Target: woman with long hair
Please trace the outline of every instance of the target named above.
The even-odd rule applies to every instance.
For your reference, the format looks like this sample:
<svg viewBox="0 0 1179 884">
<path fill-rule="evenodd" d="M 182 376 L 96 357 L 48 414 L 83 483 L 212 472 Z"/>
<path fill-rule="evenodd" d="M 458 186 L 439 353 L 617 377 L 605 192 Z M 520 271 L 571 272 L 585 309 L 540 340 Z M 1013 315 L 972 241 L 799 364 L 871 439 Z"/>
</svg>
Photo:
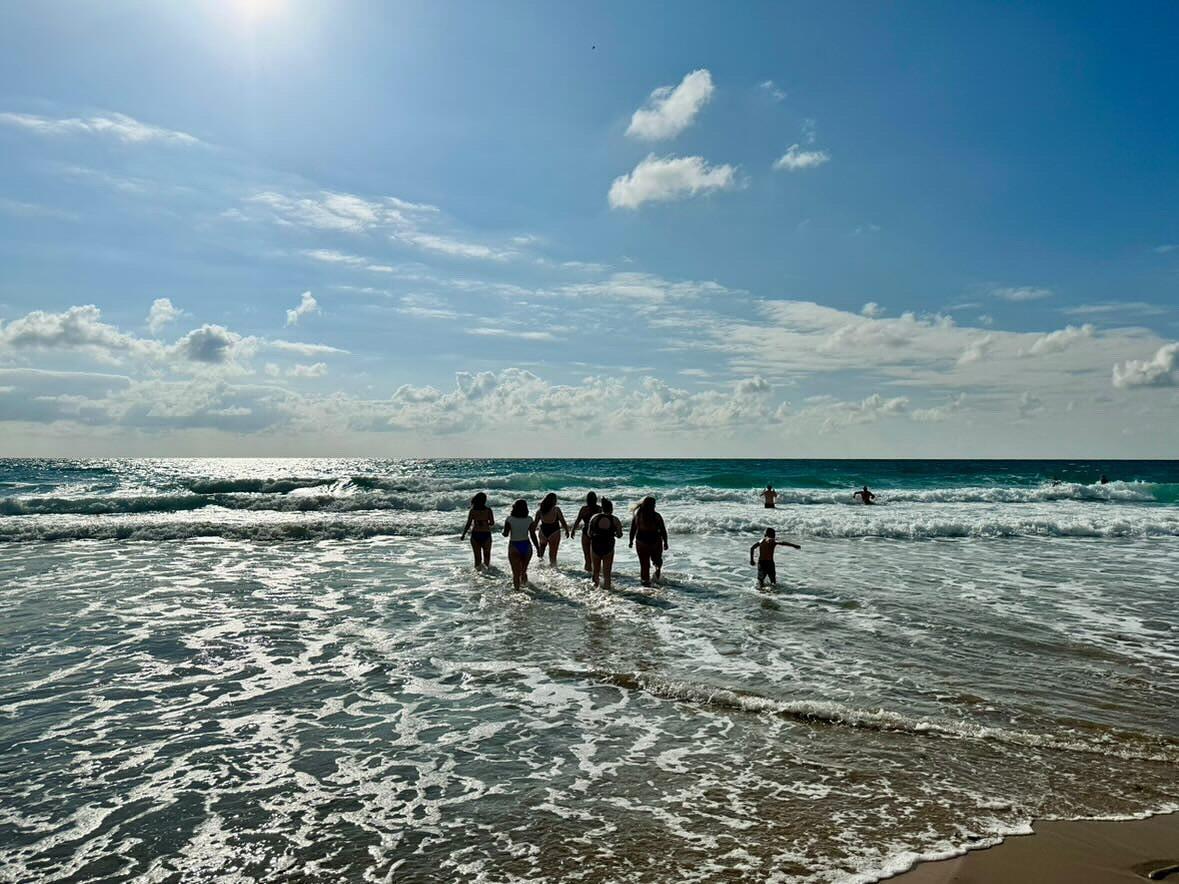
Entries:
<svg viewBox="0 0 1179 884">
<path fill-rule="evenodd" d="M 514 504 L 510 516 L 505 519 L 502 535 L 509 537 L 508 557 L 512 572 L 514 589 L 519 589 L 528 583 L 527 568 L 532 555 L 534 545 L 539 551 L 540 547 L 533 521 L 529 516 L 527 502 L 519 498 Z"/>
<path fill-rule="evenodd" d="M 490 567 L 490 557 L 492 545 L 492 531 L 495 526 L 493 511 L 487 505 L 487 494 L 480 492 L 472 497 L 468 516 L 460 539 L 465 539 L 469 530 L 471 534 L 470 540 L 473 552 L 475 570 L 479 570 Z"/>
<path fill-rule="evenodd" d="M 654 580 L 658 581 L 661 577 L 661 572 L 663 561 L 663 552 L 669 549 L 667 531 L 662 517 L 655 509 L 656 501 L 653 496 L 648 496 L 635 507 L 629 533 L 629 545 L 635 548 L 640 561 L 641 579 L 642 585 L 651 586 L 650 565 L 655 564 Z"/>
<path fill-rule="evenodd" d="M 543 558 L 545 549 L 548 548 L 550 564 L 555 566 L 557 561 L 557 554 L 561 538 L 562 530 L 566 536 L 570 536 L 570 530 L 557 503 L 557 494 L 549 493 L 542 500 L 539 506 L 538 511 L 532 524 L 534 529 L 539 528 L 540 543 L 537 548 L 539 556 Z"/>
<path fill-rule="evenodd" d="M 599 579 L 603 588 L 609 590 L 612 585 L 612 566 L 614 558 L 615 541 L 623 536 L 622 524 L 618 518 L 613 515 L 613 502 L 604 497 L 601 502 L 601 512 L 593 516 L 588 525 L 588 535 L 592 558 L 592 579 L 595 586 L 599 586 Z"/>
<path fill-rule="evenodd" d="M 593 517 L 602 511 L 602 507 L 598 502 L 598 498 L 595 492 L 591 491 L 586 494 L 585 503 L 580 509 L 570 530 L 571 534 L 577 532 L 579 525 L 581 526 L 581 544 L 585 559 L 584 568 L 587 572 L 592 570 L 591 555 L 591 546 L 589 534 L 589 524 Z"/>
</svg>

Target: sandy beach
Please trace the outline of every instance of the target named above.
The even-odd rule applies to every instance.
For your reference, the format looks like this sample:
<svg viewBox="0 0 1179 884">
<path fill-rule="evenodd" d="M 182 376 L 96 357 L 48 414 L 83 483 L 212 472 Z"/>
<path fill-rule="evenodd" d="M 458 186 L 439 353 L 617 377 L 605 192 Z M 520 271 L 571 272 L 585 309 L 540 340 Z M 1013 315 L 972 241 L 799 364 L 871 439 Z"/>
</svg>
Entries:
<svg viewBox="0 0 1179 884">
<path fill-rule="evenodd" d="M 1070 884 L 1108 884 L 1149 880 L 1179 880 L 1179 814 L 1172 813 L 1140 820 L 1118 821 L 1039 821 L 1034 826 L 1034 835 L 1010 837 L 996 847 L 974 851 L 948 860 L 924 863 L 890 880 L 903 884 Z"/>
</svg>

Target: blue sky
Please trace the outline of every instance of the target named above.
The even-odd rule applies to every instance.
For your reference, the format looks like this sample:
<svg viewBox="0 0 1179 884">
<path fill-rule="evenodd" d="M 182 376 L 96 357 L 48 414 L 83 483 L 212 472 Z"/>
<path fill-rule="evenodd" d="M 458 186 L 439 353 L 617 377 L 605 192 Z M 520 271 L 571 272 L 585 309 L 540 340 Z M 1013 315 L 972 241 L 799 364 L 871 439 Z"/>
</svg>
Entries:
<svg viewBox="0 0 1179 884">
<path fill-rule="evenodd" d="M 952 456 L 1167 455 L 1179 421 L 1179 101 L 1179 11 L 1172 5 L 828 4 L 820 8 L 781 4 L 314 3 L 297 0 L 212 0 L 202 3 L 17 4 L 6 9 L 0 49 L 0 413 L 8 454 L 660 454 Z"/>
</svg>

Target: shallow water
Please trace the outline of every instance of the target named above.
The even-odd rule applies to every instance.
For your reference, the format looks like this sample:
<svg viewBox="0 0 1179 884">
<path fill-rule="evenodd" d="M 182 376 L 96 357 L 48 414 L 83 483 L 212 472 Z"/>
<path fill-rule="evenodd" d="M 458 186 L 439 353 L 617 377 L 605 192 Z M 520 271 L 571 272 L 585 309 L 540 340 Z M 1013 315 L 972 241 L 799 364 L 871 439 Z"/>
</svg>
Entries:
<svg viewBox="0 0 1179 884">
<path fill-rule="evenodd" d="M 2 461 L 0 469 L 0 751 L 0 880 L 468 881 L 862 880 L 1025 827 L 1033 816 L 1129 816 L 1179 805 L 1179 631 L 1172 622 L 1179 551 L 1178 464 L 970 464 L 763 462 Z M 653 490 L 672 534 L 663 587 L 640 587 L 634 557 L 621 548 L 614 592 L 595 590 L 580 572 L 580 551 L 566 542 L 558 569 L 532 565 L 532 588 L 514 593 L 498 536 L 492 574 L 476 575 L 458 534 L 472 490 L 486 487 L 500 519 L 518 492 L 534 502 L 550 486 L 569 502 L 591 485 L 627 503 Z M 767 523 L 804 548 L 780 550 L 778 589 L 758 593 L 747 549 Z M 871 480 L 883 506 L 851 506 L 848 486 Z M 770 478 L 788 502 L 766 513 L 753 495 Z"/>
</svg>

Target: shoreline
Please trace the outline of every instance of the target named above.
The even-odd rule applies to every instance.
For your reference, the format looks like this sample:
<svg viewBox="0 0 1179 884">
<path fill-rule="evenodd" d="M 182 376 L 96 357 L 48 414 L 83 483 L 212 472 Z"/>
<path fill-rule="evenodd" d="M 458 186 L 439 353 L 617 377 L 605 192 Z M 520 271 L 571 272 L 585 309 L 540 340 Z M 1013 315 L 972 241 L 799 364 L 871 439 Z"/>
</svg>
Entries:
<svg viewBox="0 0 1179 884">
<path fill-rule="evenodd" d="M 1035 820 L 1029 833 L 1005 835 L 999 843 L 985 847 L 969 848 L 963 853 L 947 859 L 920 860 L 908 870 L 880 879 L 899 884 L 1051 884 L 1110 884 L 1156 880 L 1179 882 L 1179 809 L 1172 808 L 1140 818 L 1108 820 Z M 1163 870 L 1173 868 L 1173 872 L 1163 875 Z"/>
</svg>

